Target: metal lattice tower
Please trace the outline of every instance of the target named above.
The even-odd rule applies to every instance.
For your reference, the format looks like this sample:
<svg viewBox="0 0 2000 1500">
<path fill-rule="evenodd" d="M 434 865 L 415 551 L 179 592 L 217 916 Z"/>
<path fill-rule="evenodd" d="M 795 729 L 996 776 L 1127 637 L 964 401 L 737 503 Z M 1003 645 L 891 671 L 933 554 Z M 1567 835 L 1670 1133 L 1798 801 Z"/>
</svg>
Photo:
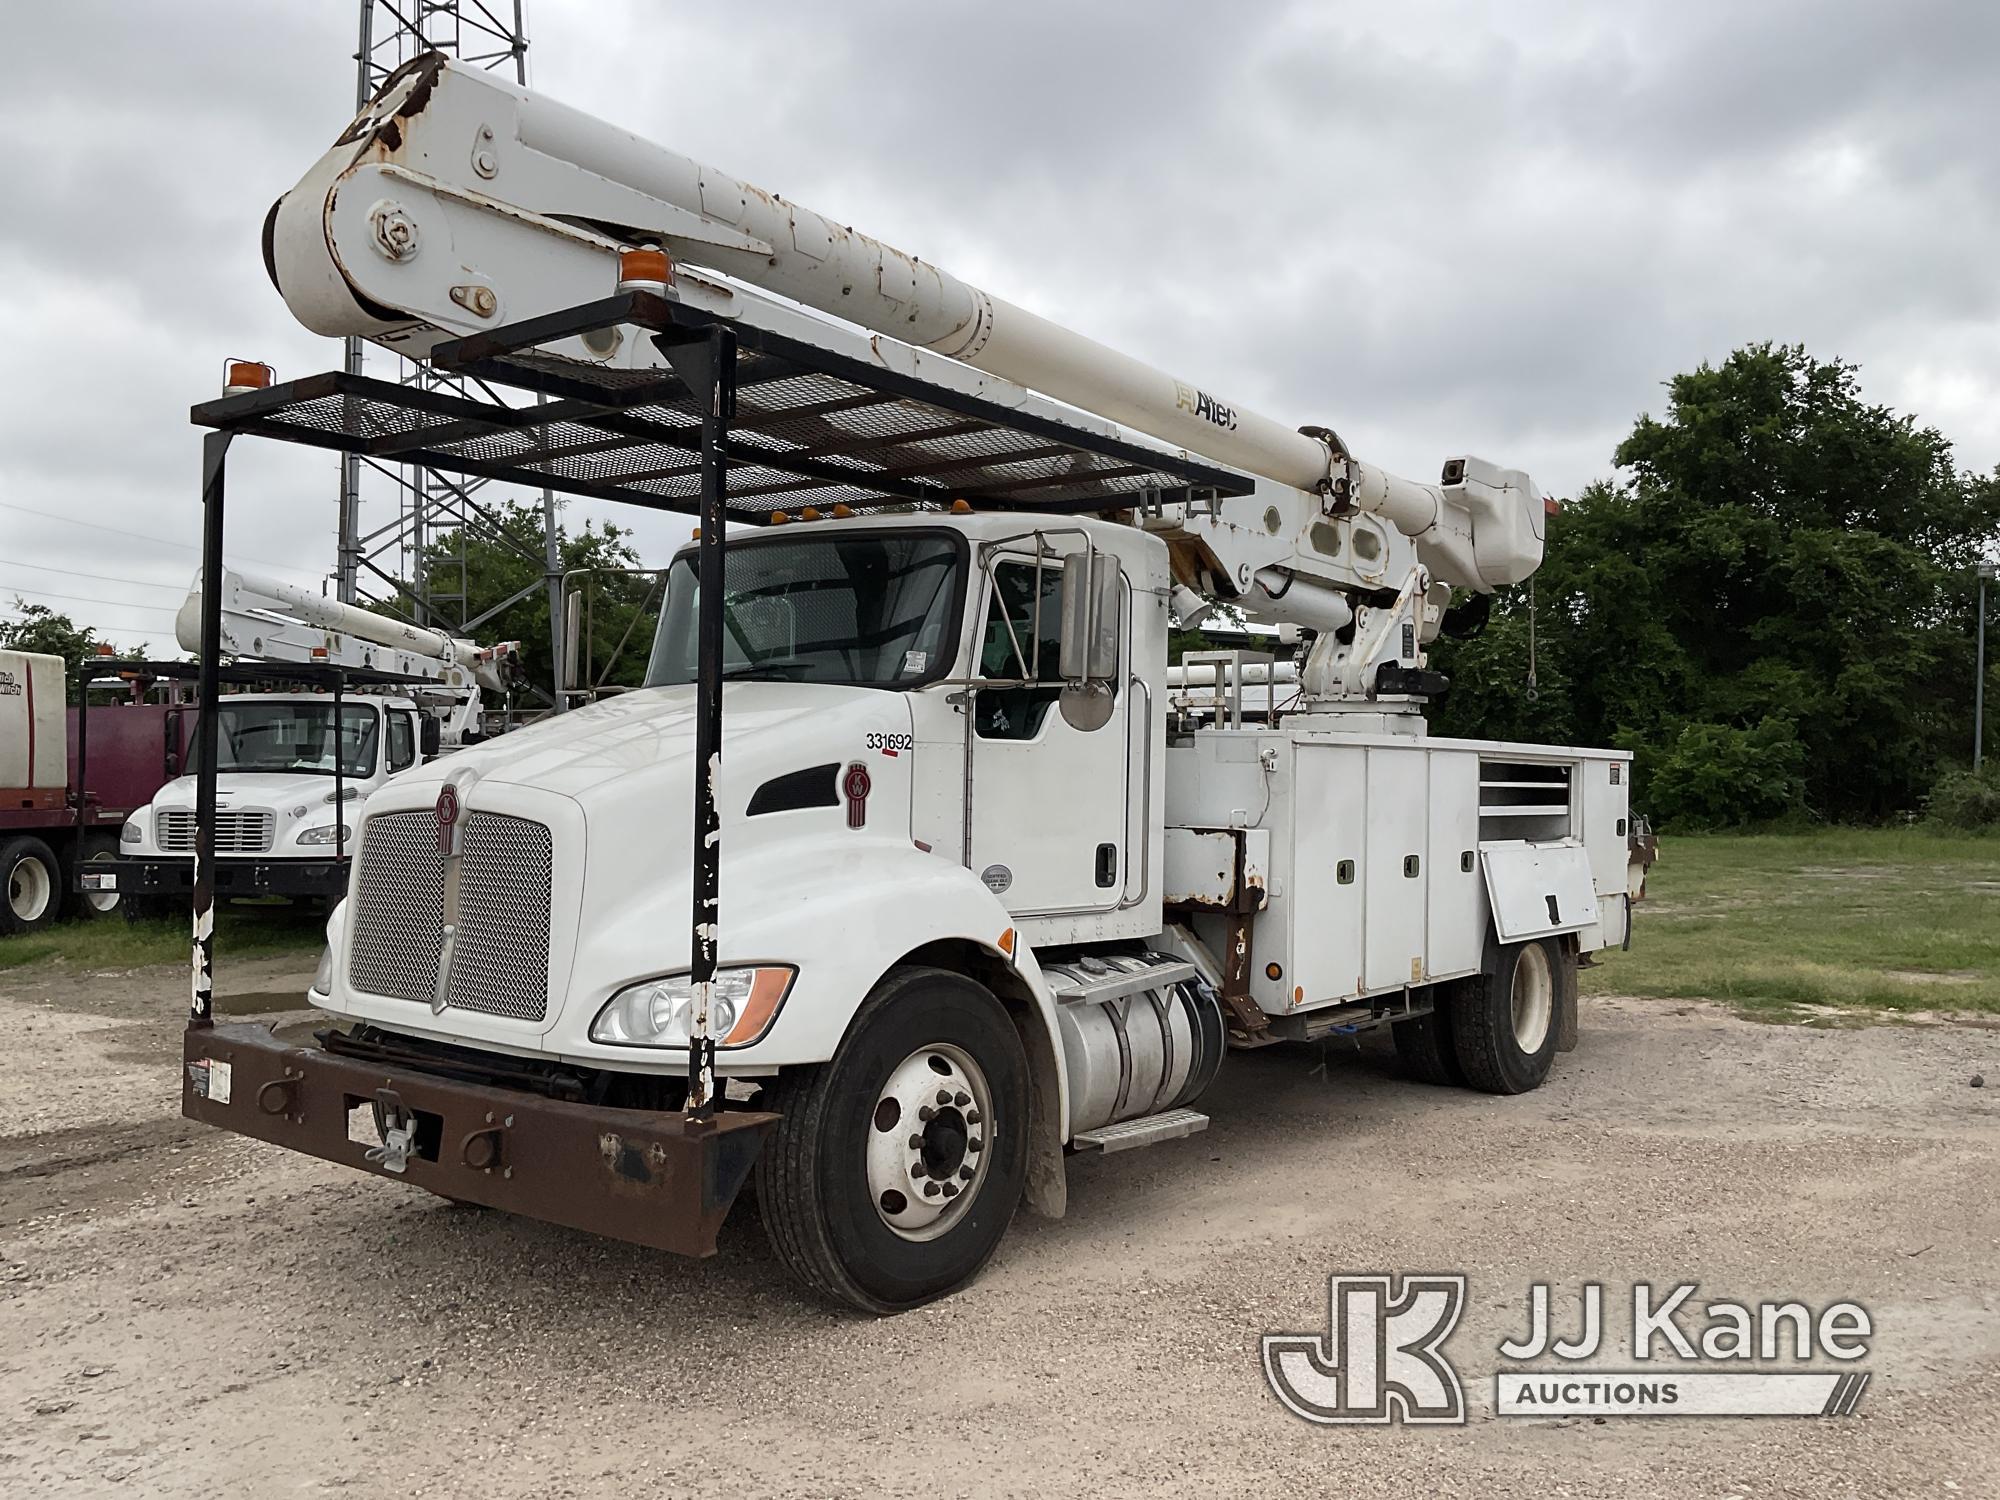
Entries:
<svg viewBox="0 0 2000 1500">
<path fill-rule="evenodd" d="M 508 534 L 480 495 L 486 481 L 448 475 L 414 465 L 388 465 L 351 453 L 343 456 L 339 497 L 336 587 L 339 600 L 414 618 L 414 622 L 468 635 L 540 586 L 548 591 L 555 707 L 562 707 L 563 629 L 561 566 L 553 491 L 541 490 L 542 537 L 536 553 Z M 527 82 L 527 47 L 523 0 L 360 0 L 356 67 L 357 110 L 365 105 L 396 67 L 430 50 Z M 517 552 L 541 569 L 537 583 L 475 614 L 469 608 L 465 541 L 474 536 Z M 371 474 L 392 484 L 397 503 L 394 519 L 362 532 L 363 478 Z M 457 536 L 456 590 L 440 590 L 423 564 L 427 550 L 436 564 L 435 538 L 448 530 Z M 435 373 L 427 364 L 396 358 L 400 381 L 421 387 L 457 390 L 464 383 Z M 345 369 L 360 374 L 366 349 L 364 339 L 345 339 Z"/>
</svg>

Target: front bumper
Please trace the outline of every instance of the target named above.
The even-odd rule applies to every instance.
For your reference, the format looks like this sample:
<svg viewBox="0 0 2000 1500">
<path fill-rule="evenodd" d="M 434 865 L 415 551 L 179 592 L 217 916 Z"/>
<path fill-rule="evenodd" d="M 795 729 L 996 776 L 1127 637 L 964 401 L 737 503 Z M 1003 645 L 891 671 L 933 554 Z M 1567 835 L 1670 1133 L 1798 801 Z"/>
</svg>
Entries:
<svg viewBox="0 0 2000 1500">
<path fill-rule="evenodd" d="M 347 892 L 349 859 L 272 859 L 220 857 L 215 862 L 216 895 L 220 899 L 253 896 L 313 896 L 338 898 Z M 189 895 L 193 884 L 193 859 L 143 856 L 78 863 L 74 886 L 78 891 L 147 895 Z"/>
<path fill-rule="evenodd" d="M 694 1256 L 714 1254 L 717 1233 L 777 1114 L 732 1110 L 698 1122 L 684 1113 L 588 1106 L 331 1054 L 316 1045 L 291 1046 L 255 1024 L 186 1028 L 181 1112 L 191 1119 L 364 1171 L 398 1178 L 435 1193 L 670 1252 Z M 351 1112 L 373 1105 L 413 1126 L 412 1147 L 399 1163 L 367 1142 L 350 1139 Z"/>
</svg>

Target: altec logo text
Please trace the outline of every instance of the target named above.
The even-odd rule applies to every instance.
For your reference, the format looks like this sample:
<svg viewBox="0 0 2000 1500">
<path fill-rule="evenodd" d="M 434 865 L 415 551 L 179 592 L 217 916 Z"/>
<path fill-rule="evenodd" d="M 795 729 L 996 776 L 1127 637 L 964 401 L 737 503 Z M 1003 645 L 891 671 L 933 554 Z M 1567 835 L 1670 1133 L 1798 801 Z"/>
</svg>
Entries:
<svg viewBox="0 0 2000 1500">
<path fill-rule="evenodd" d="M 1817 1357 L 1847 1365 L 1866 1356 L 1873 1329 L 1867 1310 L 1852 1302 L 1835 1302 L 1816 1312 L 1802 1302 L 1694 1302 L 1697 1284 L 1631 1287 L 1629 1356 L 1642 1369 L 1607 1369 L 1582 1364 L 1605 1351 L 1606 1297 L 1602 1283 L 1586 1283 L 1578 1290 L 1572 1337 L 1557 1337 L 1550 1285 L 1538 1282 L 1529 1288 L 1526 1330 L 1497 1347 L 1505 1361 L 1555 1361 L 1554 1365 L 1502 1368 L 1495 1373 L 1494 1412 L 1500 1416 L 1615 1415 L 1844 1415 L 1853 1412 L 1871 1377 L 1863 1370 L 1798 1368 Z M 1466 1278 L 1457 1274 L 1387 1275 L 1331 1276 L 1327 1333 L 1264 1335 L 1263 1369 L 1273 1391 L 1290 1412 L 1322 1424 L 1460 1424 L 1467 1408 L 1460 1377 L 1443 1350 L 1466 1304 Z"/>
</svg>

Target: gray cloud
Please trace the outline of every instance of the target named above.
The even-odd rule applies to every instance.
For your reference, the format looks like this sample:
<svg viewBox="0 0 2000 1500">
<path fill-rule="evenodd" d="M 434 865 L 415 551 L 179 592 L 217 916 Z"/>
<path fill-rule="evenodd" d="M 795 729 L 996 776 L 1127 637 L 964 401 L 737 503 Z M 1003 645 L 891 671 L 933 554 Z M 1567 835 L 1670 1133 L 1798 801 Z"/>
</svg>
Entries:
<svg viewBox="0 0 2000 1500">
<path fill-rule="evenodd" d="M 536 86 L 905 246 L 995 291 L 1290 422 L 1328 422 L 1365 454 L 1416 475 L 1465 450 L 1527 468 L 1558 493 L 1609 473 L 1611 448 L 1669 375 L 1755 339 L 1797 340 L 1862 363 L 1867 393 L 1941 427 L 1970 468 L 2000 462 L 2000 316 L 1990 246 L 2000 239 L 1999 10 L 1980 1 L 1489 6 L 1440 0 L 1400 5 L 930 3 L 727 7 L 533 0 Z M 335 364 L 338 348 L 296 328 L 265 281 L 256 243 L 263 212 L 332 139 L 351 106 L 353 6 L 220 3 L 133 6 L 75 1 L 0 13 L 0 47 L 13 63 L 0 103 L 0 327 L 0 610 L 25 587 L 75 614 L 159 645 L 195 560 L 197 443 L 185 406 L 212 393 L 225 356 L 260 356 L 293 375 Z M 233 463 L 232 552 L 308 581 L 332 566 L 333 459 L 248 443 Z M 685 522 L 646 519 L 641 540 L 656 555 L 685 537 Z"/>
</svg>

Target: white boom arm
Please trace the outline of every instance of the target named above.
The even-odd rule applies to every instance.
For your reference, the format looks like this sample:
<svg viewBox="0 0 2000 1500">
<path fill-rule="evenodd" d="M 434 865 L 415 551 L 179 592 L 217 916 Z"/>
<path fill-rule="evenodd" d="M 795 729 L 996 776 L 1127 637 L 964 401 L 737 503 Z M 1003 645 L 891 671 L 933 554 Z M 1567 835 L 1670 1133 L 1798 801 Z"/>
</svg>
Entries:
<svg viewBox="0 0 2000 1500">
<path fill-rule="evenodd" d="M 1525 474 L 1470 459 L 1450 461 L 1439 484 L 1410 483 L 1351 456 L 1328 429 L 1293 430 L 995 297 L 934 266 L 779 197 L 490 74 L 428 55 L 401 68 L 334 146 L 274 208 L 266 232 L 268 269 L 292 310 L 308 328 L 332 336 L 359 334 L 419 356 L 437 341 L 599 299 L 613 284 L 618 249 L 655 242 L 673 257 L 983 371 L 1298 492 L 1274 528 L 1264 518 L 1270 496 L 1243 497 L 1241 519 L 1189 518 L 1186 531 L 1205 551 L 1220 593 L 1262 616 L 1328 627 L 1325 603 L 1280 605 L 1295 575 L 1324 588 L 1365 587 L 1326 539 L 1344 531 L 1309 522 L 1372 513 L 1414 544 L 1414 559 L 1438 584 L 1481 591 L 1526 579 L 1542 558 L 1543 500 Z"/>
<path fill-rule="evenodd" d="M 222 586 L 222 652 L 237 659 L 355 667 L 419 678 L 436 687 L 412 685 L 413 690 L 445 713 L 445 741 L 458 742 L 478 724 L 482 691 L 505 693 L 507 668 L 519 645 L 512 642 L 487 647 L 352 606 L 275 579 L 226 569 Z M 201 586 L 199 574 L 176 617 L 176 637 L 184 650 L 199 651 Z"/>
</svg>

